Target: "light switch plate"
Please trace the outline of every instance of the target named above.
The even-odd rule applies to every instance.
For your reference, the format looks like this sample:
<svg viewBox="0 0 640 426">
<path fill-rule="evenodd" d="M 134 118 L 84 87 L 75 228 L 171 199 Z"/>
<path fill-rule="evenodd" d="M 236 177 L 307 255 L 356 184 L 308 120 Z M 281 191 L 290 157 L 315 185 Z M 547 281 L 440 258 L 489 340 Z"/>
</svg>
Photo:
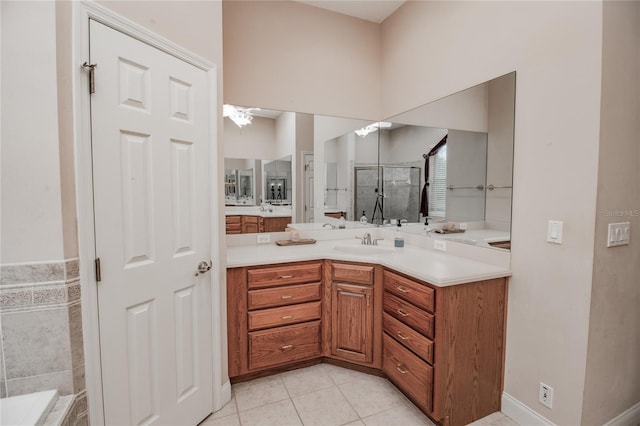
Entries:
<svg viewBox="0 0 640 426">
<path fill-rule="evenodd" d="M 620 223 L 612 223 L 608 224 L 608 232 L 607 247 L 611 247 L 624 245 L 628 245 L 630 242 L 630 222 L 624 222 Z"/>
<path fill-rule="evenodd" d="M 548 224 L 547 242 L 558 244 L 562 244 L 563 228 L 563 222 L 550 220 Z"/>
<path fill-rule="evenodd" d="M 446 241 L 436 239 L 435 241 L 434 239 L 434 248 L 437 250 L 446 251 Z"/>
</svg>

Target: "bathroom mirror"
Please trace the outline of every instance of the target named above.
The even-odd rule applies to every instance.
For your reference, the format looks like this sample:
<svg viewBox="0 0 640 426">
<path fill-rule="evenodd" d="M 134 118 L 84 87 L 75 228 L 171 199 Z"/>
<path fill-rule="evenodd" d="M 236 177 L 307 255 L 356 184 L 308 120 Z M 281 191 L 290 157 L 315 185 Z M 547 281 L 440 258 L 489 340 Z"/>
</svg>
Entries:
<svg viewBox="0 0 640 426">
<path fill-rule="evenodd" d="M 419 166 L 424 188 L 425 163 L 429 162 L 429 223 L 450 221 L 466 223 L 470 231 L 453 237 L 456 241 L 505 249 L 510 247 L 511 203 L 512 190 L 515 95 L 515 71 L 484 83 L 387 119 L 394 126 L 380 131 L 380 165 Z M 436 148 L 446 135 L 446 142 Z M 419 215 L 419 221 L 423 221 L 424 215 Z"/>
<path fill-rule="evenodd" d="M 287 156 L 280 159 L 271 161 L 263 161 L 264 182 L 265 182 L 263 197 L 264 202 L 276 206 L 291 205 L 292 201 L 292 178 L 291 156 Z"/>
<path fill-rule="evenodd" d="M 358 120 L 354 120 L 352 125 L 347 132 L 323 142 L 318 142 L 323 148 L 321 156 L 323 160 L 325 172 L 323 177 L 325 182 L 323 195 L 324 211 L 317 213 L 330 217 L 338 218 L 342 214 L 348 220 L 359 220 L 363 212 L 357 209 L 363 207 L 362 202 L 358 208 L 354 202 L 356 195 L 354 181 L 355 176 L 353 172 L 354 168 L 376 168 L 378 161 L 378 134 L 374 131 L 362 136 L 356 135 L 355 131 L 361 128 L 362 123 Z M 368 185 L 375 184 L 375 176 L 373 181 L 369 180 Z M 373 203 L 371 203 L 370 213 L 373 213 Z M 335 120 L 346 121 L 347 119 L 334 118 Z M 329 121 L 331 117 L 323 117 Z M 320 222 L 319 217 L 315 222 Z"/>
<path fill-rule="evenodd" d="M 232 206 L 256 206 L 256 187 L 255 183 L 256 177 L 256 170 L 259 170 L 260 163 L 253 159 L 245 159 L 225 158 L 224 163 L 224 177 L 225 205 Z"/>
</svg>

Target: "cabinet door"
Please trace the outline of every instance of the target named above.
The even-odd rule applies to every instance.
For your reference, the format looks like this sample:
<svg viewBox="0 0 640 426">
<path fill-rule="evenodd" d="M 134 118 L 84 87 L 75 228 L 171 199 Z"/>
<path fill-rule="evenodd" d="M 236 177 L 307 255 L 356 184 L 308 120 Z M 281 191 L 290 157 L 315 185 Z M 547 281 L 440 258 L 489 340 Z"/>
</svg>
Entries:
<svg viewBox="0 0 640 426">
<path fill-rule="evenodd" d="M 337 283 L 333 283 L 332 288 L 332 317 L 331 350 L 333 355 L 346 360 L 362 363 L 371 363 L 373 359 L 373 289 L 369 287 Z"/>
</svg>

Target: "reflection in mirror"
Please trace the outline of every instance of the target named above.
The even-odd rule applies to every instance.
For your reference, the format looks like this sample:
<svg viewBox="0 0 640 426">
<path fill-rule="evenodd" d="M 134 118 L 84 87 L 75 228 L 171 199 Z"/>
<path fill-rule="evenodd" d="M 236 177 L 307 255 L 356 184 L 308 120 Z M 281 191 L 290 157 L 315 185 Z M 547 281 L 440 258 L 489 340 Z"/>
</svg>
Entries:
<svg viewBox="0 0 640 426">
<path fill-rule="evenodd" d="M 467 232 L 455 228 L 455 241 L 491 247 L 510 248 L 510 238 L 515 89 L 515 72 L 503 76 L 391 118 L 386 120 L 395 123 L 391 128 L 380 130 L 380 163 L 386 165 L 399 165 L 419 168 L 423 184 L 419 212 L 419 221 L 429 223 L 447 232 L 450 223 L 465 225 Z M 424 225 L 413 228 L 425 230 Z M 386 202 L 390 205 L 387 191 Z M 411 222 L 415 222 L 413 218 L 406 217 Z"/>
<path fill-rule="evenodd" d="M 225 200 L 226 232 L 230 234 L 284 231 L 295 214 L 295 203 L 296 179 L 293 159 L 304 150 L 311 152 L 311 147 L 305 147 L 301 141 L 312 141 L 312 127 L 305 129 L 304 124 L 312 121 L 312 115 L 253 108 L 244 108 L 233 110 L 225 105 L 224 133 L 225 153 L 225 180 L 224 184 Z M 252 158 L 245 158 L 248 152 Z"/>
<path fill-rule="evenodd" d="M 376 167 L 378 156 L 378 132 L 371 132 L 360 137 L 354 132 L 364 126 L 361 120 L 335 119 L 347 124 L 348 132 L 327 140 L 323 144 L 323 151 L 325 172 L 324 201 L 324 209 L 323 213 L 325 217 L 338 217 L 342 214 L 348 221 L 357 221 L 362 215 L 362 209 L 356 206 L 354 202 L 357 192 L 354 188 L 354 167 Z"/>
<path fill-rule="evenodd" d="M 265 190 L 263 200 L 270 205 L 291 205 L 292 195 L 292 179 L 291 156 L 287 156 L 280 159 L 271 161 L 263 161 L 263 166 L 265 186 Z"/>
<path fill-rule="evenodd" d="M 224 174 L 225 184 L 225 205 L 232 206 L 242 205 L 247 206 L 251 206 L 256 205 L 256 198 L 254 181 L 256 176 L 255 170 L 259 170 L 260 163 L 252 159 L 241 159 L 225 158 L 224 163 L 225 170 Z"/>
</svg>

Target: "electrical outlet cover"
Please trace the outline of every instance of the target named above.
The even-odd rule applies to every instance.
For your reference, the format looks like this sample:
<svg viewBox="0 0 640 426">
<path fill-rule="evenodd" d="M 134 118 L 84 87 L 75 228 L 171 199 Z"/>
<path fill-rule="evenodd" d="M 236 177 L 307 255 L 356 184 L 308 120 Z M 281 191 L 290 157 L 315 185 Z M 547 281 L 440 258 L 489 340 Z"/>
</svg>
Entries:
<svg viewBox="0 0 640 426">
<path fill-rule="evenodd" d="M 553 405 L 553 388 L 541 382 L 539 384 L 539 402 L 551 409 Z"/>
<path fill-rule="evenodd" d="M 260 244 L 269 243 L 270 241 L 270 234 L 258 234 L 257 237 L 257 243 Z"/>
</svg>

